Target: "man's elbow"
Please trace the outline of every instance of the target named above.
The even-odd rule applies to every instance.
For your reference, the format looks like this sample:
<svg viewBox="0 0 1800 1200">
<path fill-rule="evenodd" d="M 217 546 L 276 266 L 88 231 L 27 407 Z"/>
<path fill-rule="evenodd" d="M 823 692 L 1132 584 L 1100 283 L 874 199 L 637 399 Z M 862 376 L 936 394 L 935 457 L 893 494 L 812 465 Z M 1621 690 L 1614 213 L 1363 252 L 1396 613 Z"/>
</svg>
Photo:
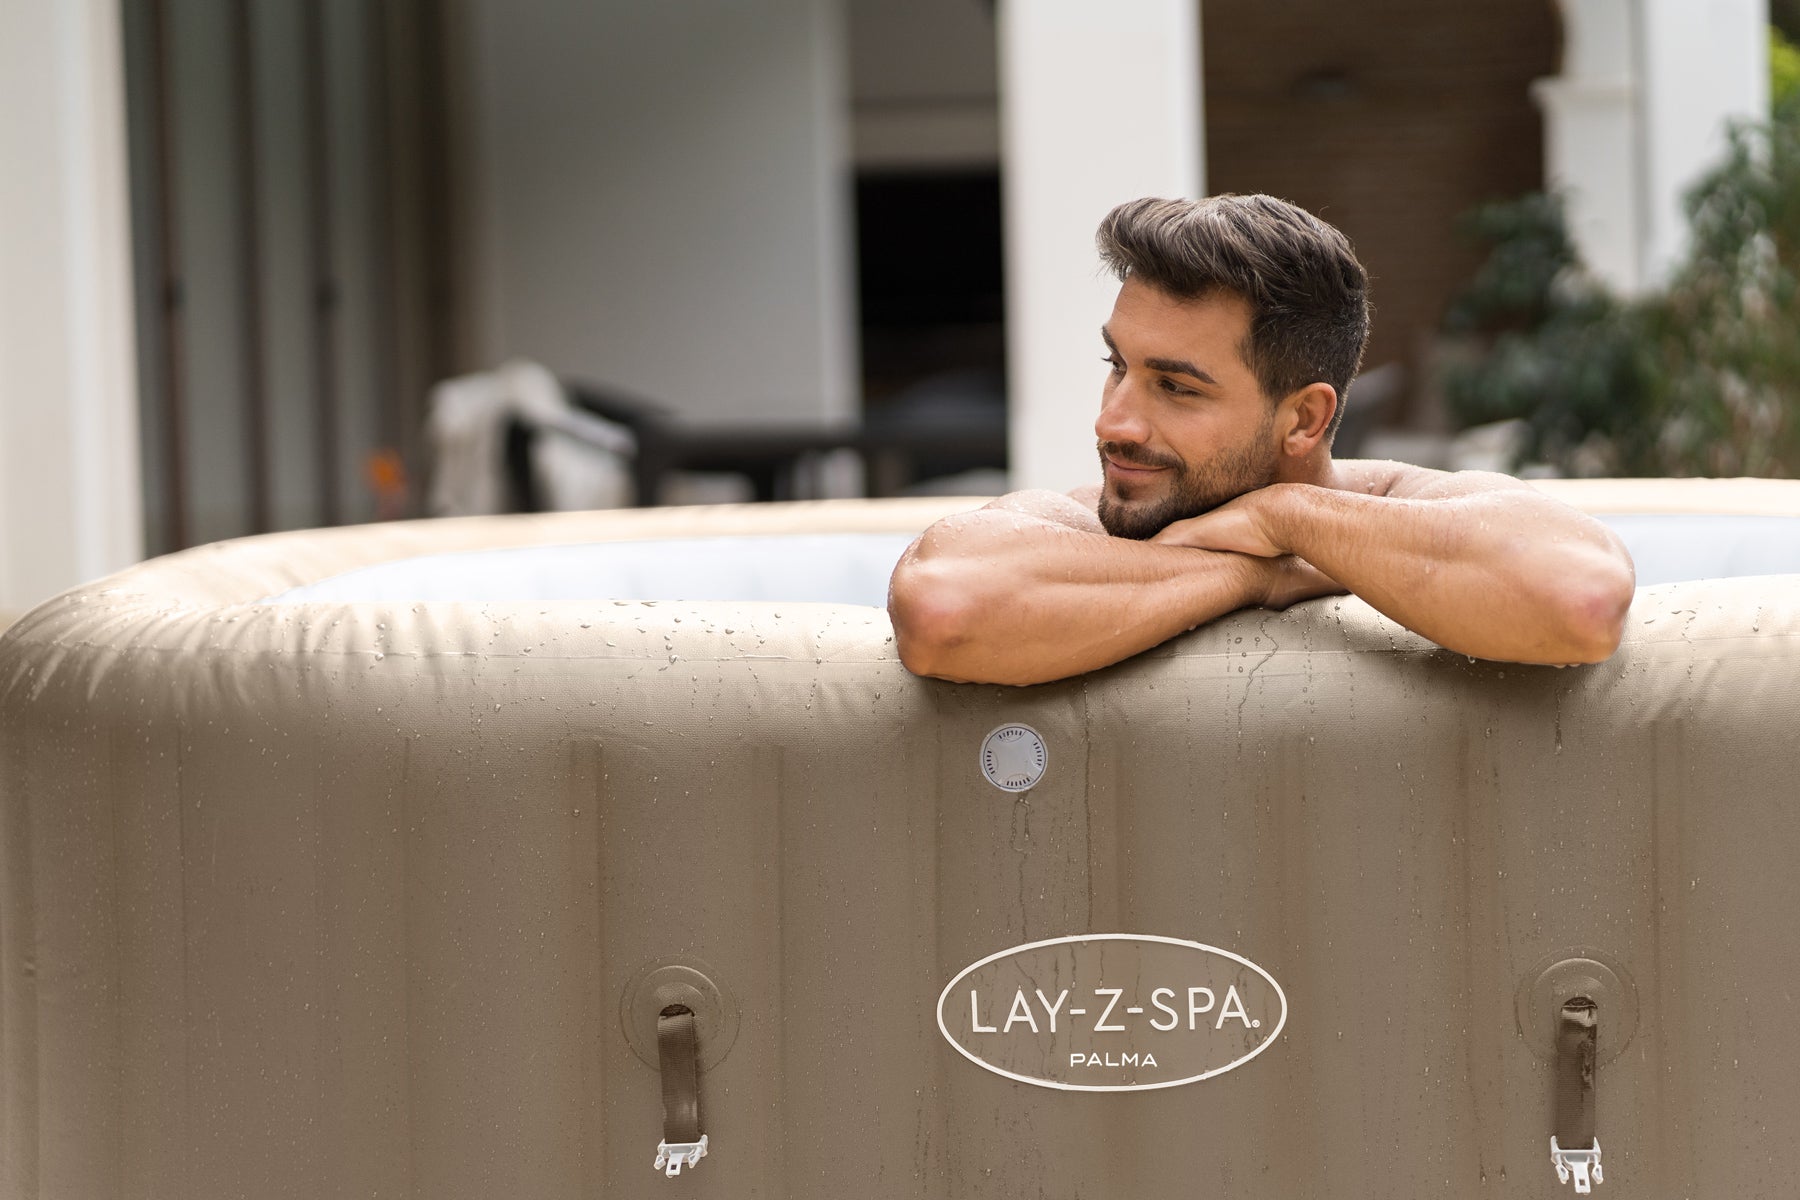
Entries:
<svg viewBox="0 0 1800 1200">
<path fill-rule="evenodd" d="M 1626 618 L 1635 593 L 1635 576 L 1629 560 L 1609 559 L 1565 580 L 1559 587 L 1558 604 L 1565 647 L 1557 656 L 1558 661 L 1573 664 L 1590 664 L 1605 661 L 1618 649 L 1622 639 Z"/>
<path fill-rule="evenodd" d="M 971 598 L 929 566 L 917 565 L 897 571 L 890 586 L 888 610 L 895 634 L 896 649 L 904 666 L 916 675 L 958 680 L 959 651 L 970 643 L 975 606 Z"/>
</svg>

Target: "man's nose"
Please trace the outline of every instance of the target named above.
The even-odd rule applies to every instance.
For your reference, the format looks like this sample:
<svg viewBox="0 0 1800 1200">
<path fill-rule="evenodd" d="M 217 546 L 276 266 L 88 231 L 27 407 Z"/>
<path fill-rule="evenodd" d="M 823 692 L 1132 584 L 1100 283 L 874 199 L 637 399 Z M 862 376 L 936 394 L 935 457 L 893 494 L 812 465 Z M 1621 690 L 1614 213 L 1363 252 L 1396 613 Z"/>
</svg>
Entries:
<svg viewBox="0 0 1800 1200">
<path fill-rule="evenodd" d="M 1122 380 L 1103 394 L 1101 407 L 1094 426 L 1096 436 L 1100 441 L 1139 444 L 1149 441 L 1150 431 L 1134 388 L 1130 380 Z"/>
</svg>

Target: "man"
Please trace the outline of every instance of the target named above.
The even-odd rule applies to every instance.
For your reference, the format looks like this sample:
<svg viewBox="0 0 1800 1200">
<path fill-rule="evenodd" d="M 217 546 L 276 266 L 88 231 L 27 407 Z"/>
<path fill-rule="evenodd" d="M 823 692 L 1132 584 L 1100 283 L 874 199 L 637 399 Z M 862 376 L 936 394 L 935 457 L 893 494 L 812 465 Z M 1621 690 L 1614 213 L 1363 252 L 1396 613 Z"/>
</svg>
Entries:
<svg viewBox="0 0 1800 1200">
<path fill-rule="evenodd" d="M 1598 662 L 1616 650 L 1634 586 L 1633 564 L 1605 526 L 1508 476 L 1473 472 L 1448 473 L 1389 462 L 1333 460 L 1329 448 L 1368 333 L 1367 275 L 1342 233 L 1292 205 L 1266 196 L 1225 196 L 1197 202 L 1144 199 L 1115 208 L 1097 232 L 1101 257 L 1122 281 L 1113 312 L 1101 332 L 1108 371 L 1095 430 L 1105 482 L 1073 493 L 1021 492 L 936 523 L 908 550 L 893 574 L 889 605 L 903 662 L 917 673 L 958 681 L 1031 684 L 1108 666 L 1228 612 L 1247 607 L 1282 608 L 1308 598 L 1349 591 L 1399 623 L 1456 652 L 1494 660 L 1555 664 Z"/>
</svg>

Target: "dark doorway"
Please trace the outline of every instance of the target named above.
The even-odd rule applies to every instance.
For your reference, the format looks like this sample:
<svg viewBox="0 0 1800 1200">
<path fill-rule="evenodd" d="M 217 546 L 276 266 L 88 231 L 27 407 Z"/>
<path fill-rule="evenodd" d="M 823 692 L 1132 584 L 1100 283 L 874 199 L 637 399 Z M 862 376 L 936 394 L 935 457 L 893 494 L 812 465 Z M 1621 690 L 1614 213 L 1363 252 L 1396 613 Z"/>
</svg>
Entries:
<svg viewBox="0 0 1800 1200">
<path fill-rule="evenodd" d="M 865 418 L 874 428 L 927 415 L 1005 427 L 1004 283 L 1000 177 L 997 167 L 951 170 L 865 172 L 857 178 L 858 260 Z M 945 474 L 983 466 L 1004 467 L 1003 461 L 967 461 L 947 456 L 928 465 L 927 474 Z"/>
</svg>

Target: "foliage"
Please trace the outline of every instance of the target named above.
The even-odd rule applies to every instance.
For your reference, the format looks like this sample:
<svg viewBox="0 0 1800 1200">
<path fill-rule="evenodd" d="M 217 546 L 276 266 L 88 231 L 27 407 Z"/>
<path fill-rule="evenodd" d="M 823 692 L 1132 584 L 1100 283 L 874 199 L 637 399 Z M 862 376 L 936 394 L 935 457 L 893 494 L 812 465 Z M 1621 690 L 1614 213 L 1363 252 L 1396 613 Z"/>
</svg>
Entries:
<svg viewBox="0 0 1800 1200">
<path fill-rule="evenodd" d="M 1626 461 L 1643 458 L 1647 414 L 1658 394 L 1653 314 L 1645 306 L 1617 299 L 1582 270 L 1565 226 L 1561 202 L 1556 197 L 1539 194 L 1477 210 L 1467 221 L 1471 231 L 1493 243 L 1493 251 L 1470 287 L 1452 306 L 1445 324 L 1450 333 L 1486 333 L 1485 354 L 1447 367 L 1443 387 L 1453 417 L 1464 426 L 1516 418 L 1526 421 L 1525 460 L 1548 462 L 1569 473 L 1579 473 L 1582 460 L 1602 456 L 1596 470 L 1627 470 Z"/>
<path fill-rule="evenodd" d="M 1768 126 L 1734 130 L 1725 163 L 1704 180 L 1689 199 L 1692 251 L 1659 305 L 1664 356 L 1664 438 L 1673 457 L 1713 473 L 1800 475 L 1800 204 L 1800 95 L 1789 95 Z"/>
<path fill-rule="evenodd" d="M 1772 105 L 1778 107 L 1800 93 L 1800 47 L 1786 37 L 1779 28 L 1770 27 L 1770 56 Z"/>
<path fill-rule="evenodd" d="M 1523 455 L 1573 474 L 1726 475 L 1800 475 L 1800 92 L 1779 103 L 1769 124 L 1735 129 L 1725 159 L 1689 196 L 1691 239 L 1688 256 L 1661 292 L 1629 300 L 1611 293 L 1581 268 L 1556 199 L 1540 195 L 1477 210 L 1469 226 L 1493 245 L 1489 260 L 1446 317 L 1448 331 L 1479 334 L 1485 350 L 1477 359 L 1446 369 L 1445 395 L 1454 417 L 1465 425 L 1521 417 L 1529 430 Z"/>
</svg>

